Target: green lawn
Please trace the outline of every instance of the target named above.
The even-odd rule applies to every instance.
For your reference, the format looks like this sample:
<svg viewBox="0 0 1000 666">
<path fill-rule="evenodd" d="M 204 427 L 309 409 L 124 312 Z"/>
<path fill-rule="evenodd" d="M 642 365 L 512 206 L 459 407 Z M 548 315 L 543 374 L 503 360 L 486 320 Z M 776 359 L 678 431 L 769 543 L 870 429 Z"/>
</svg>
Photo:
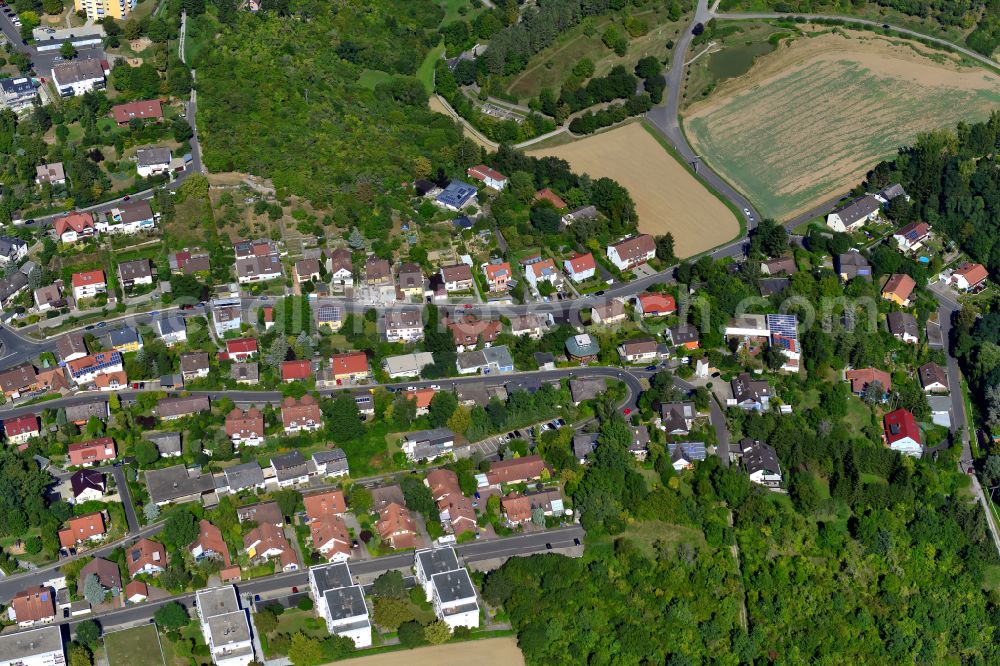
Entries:
<svg viewBox="0 0 1000 666">
<path fill-rule="evenodd" d="M 870 422 L 871 417 L 871 413 L 869 409 L 861 399 L 853 395 L 849 397 L 847 407 L 847 413 L 844 419 L 845 424 L 851 432 L 854 437 L 863 437 L 863 427 Z"/>
<path fill-rule="evenodd" d="M 445 14 L 441 24 L 446 25 L 461 19 L 470 22 L 479 12 L 483 10 L 483 5 L 477 8 L 473 8 L 469 0 L 441 0 L 438 4 L 444 8 Z M 463 14 L 459 11 L 462 7 L 466 7 L 467 11 Z"/>
<path fill-rule="evenodd" d="M 103 639 L 108 659 L 109 666 L 166 666 L 158 634 L 155 625 L 145 624 L 134 628 L 105 634 Z"/>
<path fill-rule="evenodd" d="M 358 84 L 369 89 L 374 89 L 377 84 L 391 79 L 392 75 L 380 70 L 366 69 L 362 73 L 358 80 Z"/>
<path fill-rule="evenodd" d="M 444 53 L 445 47 L 443 42 L 436 47 L 430 50 L 418 70 L 416 75 L 423 85 L 428 94 L 432 94 L 434 89 L 434 74 L 436 62 Z"/>
<path fill-rule="evenodd" d="M 96 125 L 98 129 L 102 132 L 107 132 L 113 130 L 117 125 L 115 121 L 111 118 L 102 118 L 97 121 Z"/>
<path fill-rule="evenodd" d="M 687 543 L 697 546 L 704 546 L 704 535 L 698 530 L 694 528 L 672 524 L 661 521 L 647 521 L 630 525 L 623 535 L 648 557 L 656 557 L 654 544 L 659 541 L 671 548 L 682 543 Z"/>
</svg>

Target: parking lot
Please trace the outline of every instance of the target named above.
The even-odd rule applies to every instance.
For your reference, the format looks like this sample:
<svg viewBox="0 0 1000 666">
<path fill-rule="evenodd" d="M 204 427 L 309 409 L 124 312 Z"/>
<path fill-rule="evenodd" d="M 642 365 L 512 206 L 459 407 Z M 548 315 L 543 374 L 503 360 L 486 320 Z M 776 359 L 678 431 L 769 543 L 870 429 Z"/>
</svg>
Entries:
<svg viewBox="0 0 1000 666">
<path fill-rule="evenodd" d="M 472 451 L 486 458 L 498 455 L 499 451 L 510 441 L 521 439 L 529 442 L 546 430 L 562 427 L 567 423 L 562 419 L 556 419 L 549 422 L 543 422 L 530 427 L 492 436 L 471 445 Z"/>
</svg>

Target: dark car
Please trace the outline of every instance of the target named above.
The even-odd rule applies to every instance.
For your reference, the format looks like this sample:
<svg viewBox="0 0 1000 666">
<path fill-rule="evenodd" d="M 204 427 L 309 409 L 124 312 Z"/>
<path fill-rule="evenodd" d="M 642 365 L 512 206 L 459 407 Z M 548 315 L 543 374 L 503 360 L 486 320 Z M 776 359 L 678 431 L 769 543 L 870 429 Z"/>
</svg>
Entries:
<svg viewBox="0 0 1000 666">
<path fill-rule="evenodd" d="M 547 550 L 551 550 L 553 547 L 551 543 L 546 543 L 545 545 Z"/>
<path fill-rule="evenodd" d="M 883 24 L 882 27 L 883 29 L 888 30 L 890 29 L 890 25 L 888 24 Z"/>
<path fill-rule="evenodd" d="M 646 371 L 654 371 L 656 370 L 658 366 L 654 364 L 652 365 L 650 365 L 645 368 Z"/>
<path fill-rule="evenodd" d="M 575 546 L 580 546 L 581 544 L 581 542 L 579 538 L 574 538 L 573 542 Z"/>
<path fill-rule="evenodd" d="M 605 290 L 602 290 L 595 292 L 594 296 L 604 296 L 606 292 Z"/>
</svg>

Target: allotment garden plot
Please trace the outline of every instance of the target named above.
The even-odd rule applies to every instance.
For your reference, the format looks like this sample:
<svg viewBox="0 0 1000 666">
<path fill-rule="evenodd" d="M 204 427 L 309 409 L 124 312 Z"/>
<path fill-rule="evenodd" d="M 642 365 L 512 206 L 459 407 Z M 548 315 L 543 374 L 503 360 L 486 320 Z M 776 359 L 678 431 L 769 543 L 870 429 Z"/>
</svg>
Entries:
<svg viewBox="0 0 1000 666">
<path fill-rule="evenodd" d="M 953 126 L 958 120 L 981 120 L 1000 104 L 1000 76 L 981 68 L 959 65 L 957 58 L 901 39 L 840 30 L 798 39 L 759 59 L 747 75 L 723 82 L 705 101 L 692 104 L 683 122 L 688 138 L 700 156 L 754 201 L 763 215 L 786 220 L 854 186 L 876 162 L 893 155 L 899 146 L 910 144 L 918 133 Z"/>
</svg>

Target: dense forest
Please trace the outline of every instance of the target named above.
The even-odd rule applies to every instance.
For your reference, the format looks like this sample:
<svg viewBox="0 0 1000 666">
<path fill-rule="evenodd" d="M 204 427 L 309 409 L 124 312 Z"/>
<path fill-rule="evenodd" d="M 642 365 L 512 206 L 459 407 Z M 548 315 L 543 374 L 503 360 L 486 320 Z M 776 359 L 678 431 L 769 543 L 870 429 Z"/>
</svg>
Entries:
<svg viewBox="0 0 1000 666">
<path fill-rule="evenodd" d="M 220 34 L 197 62 L 199 93 L 199 127 L 207 167 L 213 171 L 245 171 L 272 178 L 279 191 L 303 195 L 318 207 L 343 211 L 353 217 L 369 214 L 375 197 L 414 176 L 414 161 L 423 160 L 451 169 L 464 142 L 456 126 L 447 116 L 429 111 L 424 86 L 412 75 L 437 38 L 436 27 L 444 14 L 434 3 L 387 0 L 381 2 L 302 0 L 290 3 L 290 16 L 276 10 L 254 15 L 240 11 L 230 23 L 218 27 Z M 376 67 L 397 75 L 371 90 L 357 83 L 363 69 Z M 211 14 L 199 20 L 212 21 Z"/>
<path fill-rule="evenodd" d="M 966 38 L 966 44 L 972 49 L 989 57 L 1000 43 L 1000 5 L 986 0 L 940 0 L 933 2 L 926 0 L 874 0 L 871 4 L 923 19 L 930 19 L 945 27 L 958 29 L 964 31 L 969 27 L 976 27 Z M 854 1 L 849 3 L 831 0 L 754 0 L 723 0 L 721 11 L 759 10 L 763 5 L 777 12 L 809 14 L 853 14 L 866 7 L 867 3 Z"/>
<path fill-rule="evenodd" d="M 902 183 L 911 199 L 896 198 L 888 210 L 888 215 L 901 225 L 913 220 L 925 220 L 939 233 L 953 240 L 974 260 L 984 264 L 993 278 L 1000 274 L 1000 171 L 996 168 L 995 155 L 1000 137 L 1000 112 L 996 112 L 983 123 L 959 124 L 954 132 L 945 130 L 920 135 L 913 146 L 902 148 L 895 159 L 878 164 L 868 177 L 867 188 L 878 188 L 894 182 Z M 973 389 L 971 394 L 992 427 L 1000 428 L 1000 315 L 994 304 L 984 303 L 982 317 L 975 308 L 965 307 L 954 320 L 952 346 Z"/>
</svg>

